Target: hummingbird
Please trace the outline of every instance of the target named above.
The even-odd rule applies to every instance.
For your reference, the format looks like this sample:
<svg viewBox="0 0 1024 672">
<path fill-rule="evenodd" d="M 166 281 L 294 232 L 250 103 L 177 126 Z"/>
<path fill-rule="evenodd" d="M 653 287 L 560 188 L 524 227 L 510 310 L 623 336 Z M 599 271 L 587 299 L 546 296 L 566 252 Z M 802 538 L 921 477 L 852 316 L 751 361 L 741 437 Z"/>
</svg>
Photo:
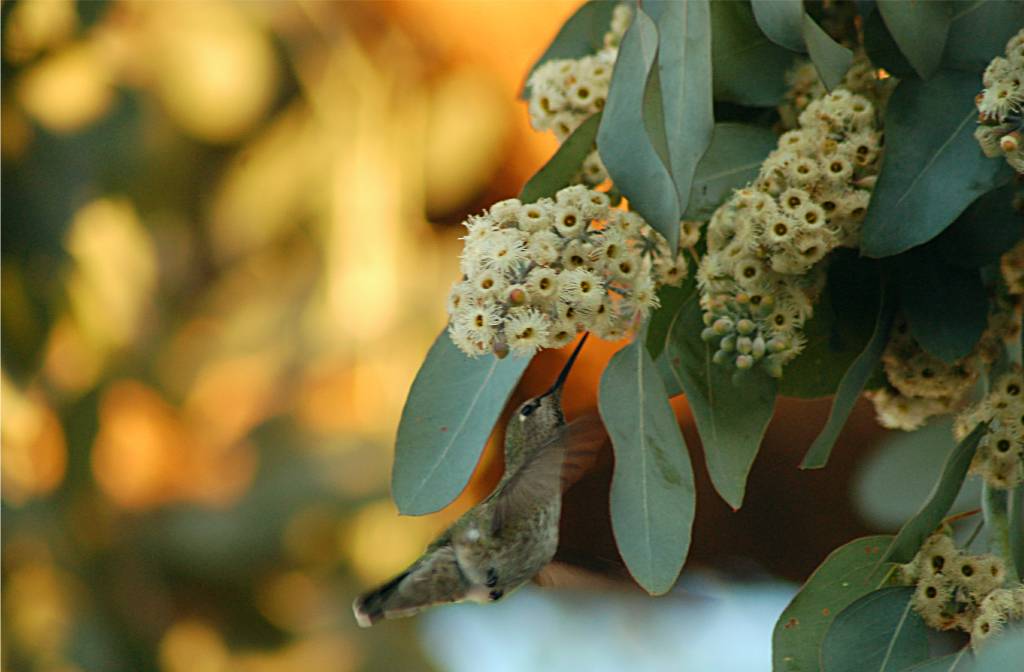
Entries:
<svg viewBox="0 0 1024 672">
<path fill-rule="evenodd" d="M 553 558 L 557 549 L 561 494 L 591 467 L 607 437 L 596 413 L 566 424 L 561 401 L 562 388 L 589 334 L 584 335 L 549 390 L 521 404 L 508 421 L 505 432 L 505 472 L 491 495 L 469 510 L 429 545 L 425 552 L 404 571 L 382 585 L 354 599 L 353 612 L 359 625 L 366 628 L 381 620 L 414 615 L 434 605 L 467 601 L 483 603 L 496 602 L 537 575 Z"/>
</svg>

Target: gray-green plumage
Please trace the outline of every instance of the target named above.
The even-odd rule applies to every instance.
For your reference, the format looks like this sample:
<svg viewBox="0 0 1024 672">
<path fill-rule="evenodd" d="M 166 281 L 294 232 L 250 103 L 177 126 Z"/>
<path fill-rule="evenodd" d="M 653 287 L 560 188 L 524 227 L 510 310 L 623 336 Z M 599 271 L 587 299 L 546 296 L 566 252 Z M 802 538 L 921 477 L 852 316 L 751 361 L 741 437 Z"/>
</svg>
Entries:
<svg viewBox="0 0 1024 672">
<path fill-rule="evenodd" d="M 480 602 L 496 601 L 534 577 L 554 556 L 558 542 L 558 528 L 564 479 L 563 468 L 570 441 L 561 405 L 561 387 L 579 351 L 578 346 L 551 390 L 522 404 L 508 422 L 505 434 L 505 473 L 492 494 L 467 512 L 430 545 L 423 555 L 406 570 L 378 588 L 356 599 L 353 608 L 357 621 L 365 627 L 384 619 L 413 615 L 433 605 L 470 600 Z"/>
</svg>

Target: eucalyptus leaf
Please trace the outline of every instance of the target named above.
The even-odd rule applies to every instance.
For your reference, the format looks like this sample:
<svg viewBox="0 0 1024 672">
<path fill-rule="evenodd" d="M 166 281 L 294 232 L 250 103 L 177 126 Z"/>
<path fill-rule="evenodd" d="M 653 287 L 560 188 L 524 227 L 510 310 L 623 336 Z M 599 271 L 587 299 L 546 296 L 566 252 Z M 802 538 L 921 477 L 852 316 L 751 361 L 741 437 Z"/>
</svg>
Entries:
<svg viewBox="0 0 1024 672">
<path fill-rule="evenodd" d="M 619 190 L 629 199 L 631 207 L 641 215 L 671 243 L 677 241 L 680 212 L 674 181 L 658 153 L 648 133 L 645 116 L 645 102 L 649 101 L 647 83 L 656 58 L 658 35 L 654 22 L 640 9 L 636 9 L 634 19 L 623 38 L 613 73 L 608 98 L 598 130 L 597 143 L 600 155 L 609 174 Z"/>
<path fill-rule="evenodd" d="M 872 0 L 870 8 L 864 16 L 863 41 L 864 49 L 873 65 L 883 68 L 892 75 L 900 79 L 908 79 L 917 78 L 915 71 L 894 40 L 879 11 Z"/>
<path fill-rule="evenodd" d="M 826 289 L 814 310 L 814 315 L 804 325 L 803 331 L 807 344 L 802 353 L 786 366 L 780 382 L 779 393 L 784 396 L 807 398 L 818 398 L 833 395 L 839 387 L 843 376 L 870 340 L 878 310 L 879 294 L 878 262 L 858 257 L 853 251 L 840 249 L 834 252 L 829 265 Z"/>
<path fill-rule="evenodd" d="M 557 191 L 570 185 L 574 177 L 578 174 L 585 159 L 594 149 L 597 132 L 602 114 L 599 112 L 586 120 L 564 141 L 556 152 L 540 170 L 524 185 L 519 198 L 523 203 L 531 203 L 545 197 L 554 197 Z"/>
<path fill-rule="evenodd" d="M 1024 579 L 1024 485 L 1018 485 L 1008 493 L 1008 523 L 1010 546 L 1010 552 L 1017 576 Z"/>
<path fill-rule="evenodd" d="M 896 313 L 896 303 L 892 290 L 883 285 L 875 327 L 870 340 L 867 345 L 846 371 L 839 385 L 825 426 L 805 455 L 800 467 L 804 469 L 822 468 L 827 462 L 832 448 L 863 390 L 881 360 Z"/>
<path fill-rule="evenodd" d="M 707 220 L 728 197 L 734 189 L 742 187 L 757 178 L 761 163 L 776 148 L 777 137 L 770 129 L 757 125 L 727 122 L 715 124 L 710 144 L 697 166 L 684 218 L 696 220 Z"/>
<path fill-rule="evenodd" d="M 644 3 L 643 7 L 654 21 L 660 35 L 657 59 L 663 116 L 668 154 L 668 163 L 676 188 L 678 203 L 681 210 L 686 208 L 696 167 L 711 141 L 714 122 L 712 102 L 711 48 L 710 10 L 708 0 L 652 0 Z"/>
<path fill-rule="evenodd" d="M 1007 41 L 1024 25 L 1024 3 L 1018 1 L 996 0 L 974 0 L 969 2 L 958 2 L 954 4 L 949 33 L 942 56 L 943 66 L 972 72 L 982 72 L 994 56 L 1003 55 Z"/>
<path fill-rule="evenodd" d="M 840 84 L 853 59 L 853 52 L 837 43 L 804 11 L 802 0 L 753 0 L 752 7 L 757 22 L 762 30 L 773 42 L 790 50 L 801 53 L 808 53 L 823 83 L 830 91 Z"/>
<path fill-rule="evenodd" d="M 1024 659 L 1024 629 L 1019 625 L 1010 623 L 1001 635 L 986 643 L 985 647 L 978 652 L 972 672 L 1006 672 L 1020 668 L 1020 661 Z"/>
<path fill-rule="evenodd" d="M 840 85 L 853 60 L 853 51 L 834 41 L 806 12 L 803 17 L 803 33 L 808 53 L 820 78 L 827 89 L 832 90 Z"/>
<path fill-rule="evenodd" d="M 889 534 L 856 539 L 834 550 L 817 568 L 779 617 L 774 629 L 772 641 L 773 672 L 816 672 L 819 668 L 819 652 L 826 632 L 838 613 L 858 599 L 877 588 L 878 580 L 873 574 L 879 559 L 893 538 Z"/>
<path fill-rule="evenodd" d="M 566 59 L 578 59 L 597 52 L 603 48 L 605 34 L 609 31 L 614 9 L 617 3 L 604 0 L 590 0 L 581 6 L 563 25 L 548 48 L 529 70 L 530 76 L 540 66 L 549 60 Z M 528 99 L 530 95 L 529 86 L 525 83 L 519 96 L 523 99 Z"/>
<path fill-rule="evenodd" d="M 752 0 L 751 5 L 756 22 L 762 31 L 772 42 L 795 52 L 806 52 L 806 47 L 803 35 L 803 22 L 804 12 L 802 0 Z"/>
<path fill-rule="evenodd" d="M 862 229 L 861 251 L 869 257 L 890 256 L 931 240 L 945 229 L 978 197 L 1005 181 L 1011 172 L 1006 163 L 985 157 L 973 135 L 977 119 L 974 98 L 981 88 L 979 75 L 943 70 L 929 81 L 901 80 L 889 103 L 886 118 L 886 145 L 882 167 Z"/>
<path fill-rule="evenodd" d="M 777 381 L 758 367 L 747 372 L 734 384 L 735 366 L 714 364 L 712 348 L 699 337 L 704 327 L 700 306 L 695 292 L 684 304 L 670 326 L 665 354 L 692 411 L 702 443 L 711 480 L 717 491 L 734 510 L 742 506 L 747 477 L 774 409 L 777 392 Z"/>
<path fill-rule="evenodd" d="M 973 664 L 973 657 L 969 646 L 965 646 L 960 651 L 926 661 L 913 666 L 906 669 L 905 672 L 970 672 L 974 669 Z"/>
<path fill-rule="evenodd" d="M 648 351 L 653 359 L 658 359 L 665 349 L 669 330 L 683 304 L 693 297 L 697 291 L 694 271 L 680 287 L 664 286 L 658 290 L 659 306 L 651 315 L 647 322 L 646 333 L 646 343 Z"/>
<path fill-rule="evenodd" d="M 953 450 L 947 458 L 940 476 L 928 498 L 917 514 L 905 523 L 884 555 L 883 562 L 905 563 L 910 561 L 917 553 L 925 539 L 937 529 L 953 504 L 962 486 L 972 459 L 979 443 L 987 428 L 985 425 L 979 425 Z"/>
<path fill-rule="evenodd" d="M 711 3 L 712 71 L 715 100 L 760 107 L 774 106 L 780 101 L 787 88 L 785 75 L 796 59 L 796 54 L 773 43 L 759 29 L 749 4 L 744 2 L 717 1 Z"/>
<path fill-rule="evenodd" d="M 821 652 L 821 669 L 825 672 L 900 672 L 910 666 L 927 660 L 929 653 L 927 627 L 921 618 L 912 608 L 911 601 L 914 591 L 914 587 L 888 587 L 864 595 L 839 613 L 823 638 Z"/>
<path fill-rule="evenodd" d="M 945 0 L 929 0 L 925 2 L 909 2 L 905 0 L 877 0 L 877 7 L 891 34 L 903 54 L 921 78 L 928 79 L 935 73 L 939 66 L 949 31 L 953 10 L 952 3 Z"/>
<path fill-rule="evenodd" d="M 531 358 L 510 356 L 504 359 L 489 356 L 470 358 L 457 349 L 446 332 L 442 331 L 433 344 L 413 382 L 399 424 L 392 477 L 392 495 L 401 514 L 420 515 L 435 512 L 452 502 L 465 487 L 499 415 Z"/>
<path fill-rule="evenodd" d="M 672 588 L 681 570 L 688 552 L 695 507 L 695 488 L 689 457 L 679 426 L 653 362 L 642 340 L 638 339 L 614 355 L 601 378 L 599 396 L 599 411 L 612 441 L 615 459 L 610 498 L 613 532 L 621 555 L 631 574 L 641 586 L 651 594 L 663 594 Z"/>
<path fill-rule="evenodd" d="M 944 264 L 926 249 L 918 248 L 900 257 L 900 263 L 893 265 L 900 294 L 900 302 L 914 338 L 925 350 L 949 363 L 970 353 L 976 345 L 987 325 L 988 309 L 988 297 L 977 269 L 967 269 Z"/>
<path fill-rule="evenodd" d="M 988 192 L 977 199 L 941 234 L 928 244 L 946 264 L 969 268 L 977 268 L 998 262 L 1000 256 L 1024 236 L 1024 217 L 1014 208 L 1013 203 L 1016 187 L 1012 183 Z"/>
</svg>

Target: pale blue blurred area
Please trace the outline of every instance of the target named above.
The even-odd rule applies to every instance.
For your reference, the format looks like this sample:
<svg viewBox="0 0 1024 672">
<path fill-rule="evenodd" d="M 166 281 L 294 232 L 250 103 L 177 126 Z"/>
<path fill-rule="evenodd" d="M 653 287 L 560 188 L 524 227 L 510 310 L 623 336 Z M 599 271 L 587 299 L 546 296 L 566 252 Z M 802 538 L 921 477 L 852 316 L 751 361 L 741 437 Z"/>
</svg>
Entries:
<svg viewBox="0 0 1024 672">
<path fill-rule="evenodd" d="M 670 670 L 704 672 L 754 672 L 771 669 L 771 636 L 774 623 L 795 592 L 796 586 L 782 582 L 725 583 L 708 575 L 688 575 L 674 593 L 657 599 L 626 591 L 587 592 L 526 587 L 501 602 L 489 605 L 464 604 L 436 609 L 422 617 L 420 630 L 425 650 L 441 670 L 449 672 L 521 672 L 525 670 L 609 672 Z"/>
</svg>

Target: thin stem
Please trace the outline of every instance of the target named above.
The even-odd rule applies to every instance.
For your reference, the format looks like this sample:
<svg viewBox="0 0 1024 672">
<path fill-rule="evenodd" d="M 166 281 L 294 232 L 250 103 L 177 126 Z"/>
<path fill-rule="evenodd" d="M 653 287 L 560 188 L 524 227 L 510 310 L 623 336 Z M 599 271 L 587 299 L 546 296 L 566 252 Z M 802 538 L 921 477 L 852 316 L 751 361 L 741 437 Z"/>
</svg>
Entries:
<svg viewBox="0 0 1024 672">
<path fill-rule="evenodd" d="M 1018 581 L 1016 567 L 1011 549 L 1008 498 L 1007 491 L 991 487 L 984 483 L 982 502 L 986 528 L 988 532 L 989 550 L 999 556 L 1005 561 L 1007 572 L 1007 578 L 1012 584 Z"/>
</svg>

